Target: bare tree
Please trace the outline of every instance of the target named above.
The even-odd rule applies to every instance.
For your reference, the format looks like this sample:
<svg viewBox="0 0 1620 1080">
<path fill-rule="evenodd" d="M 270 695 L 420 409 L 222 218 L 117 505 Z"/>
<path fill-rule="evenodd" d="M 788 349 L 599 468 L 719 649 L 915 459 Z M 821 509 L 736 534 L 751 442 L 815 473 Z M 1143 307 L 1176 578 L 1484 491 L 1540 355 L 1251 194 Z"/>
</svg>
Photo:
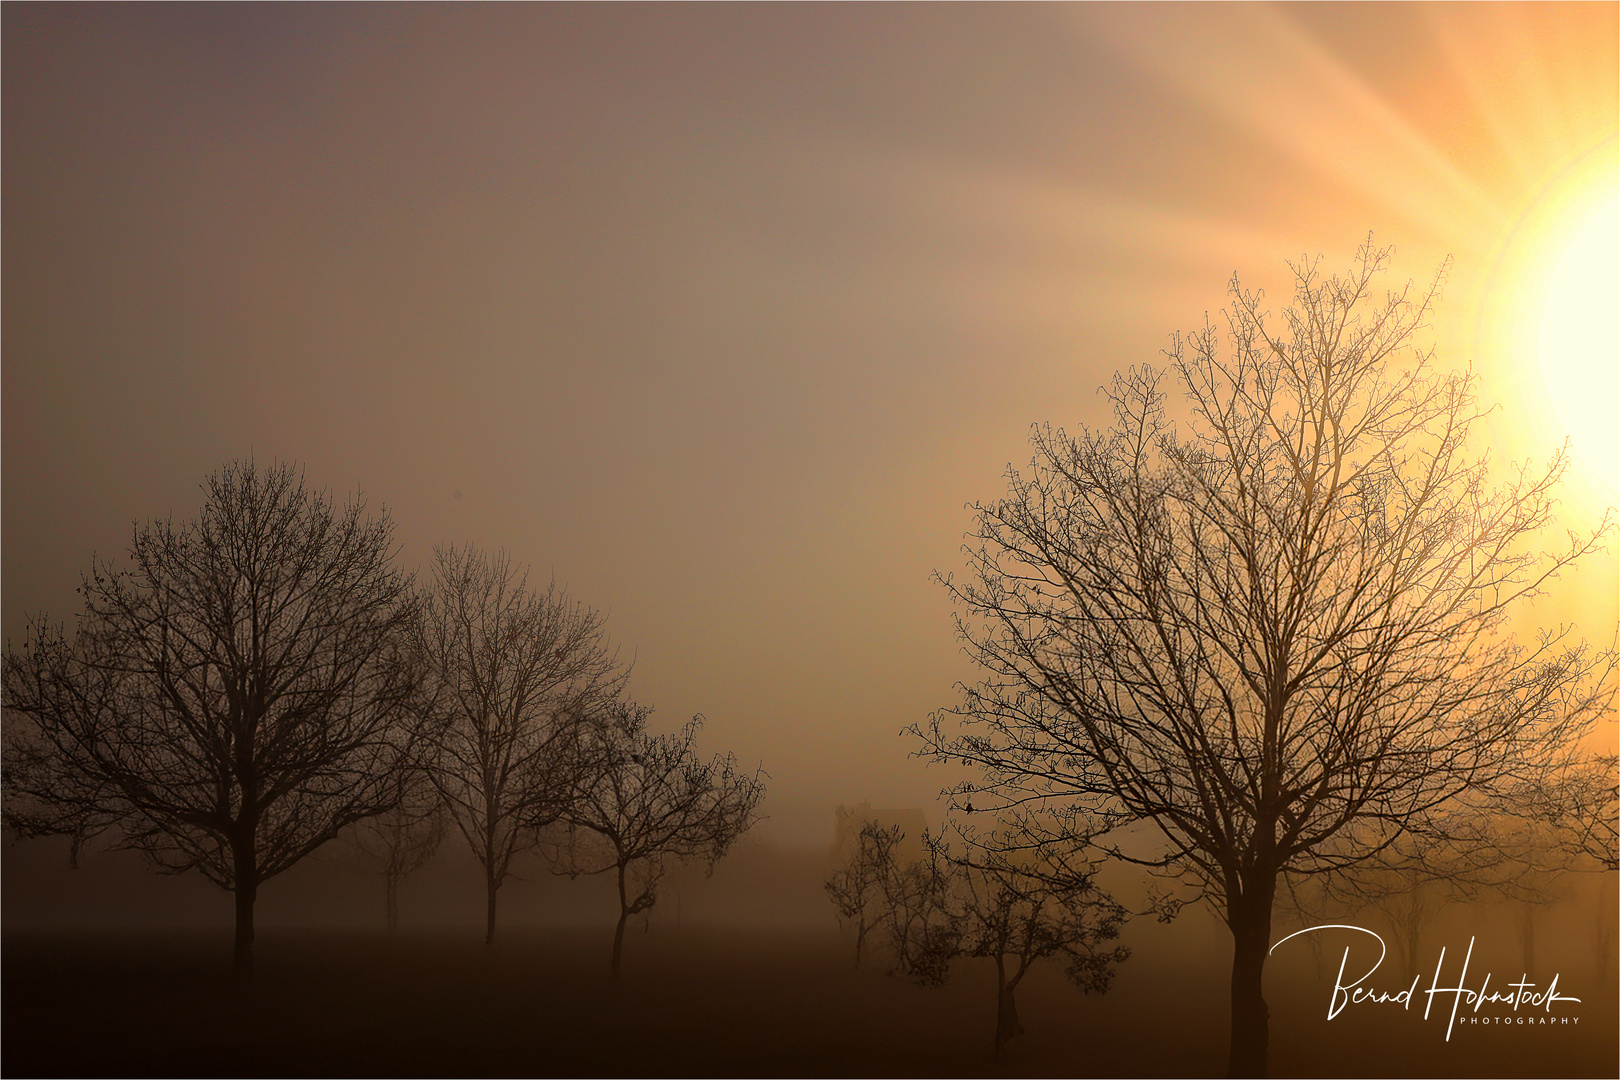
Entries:
<svg viewBox="0 0 1620 1080">
<path fill-rule="evenodd" d="M 929 986 L 946 983 L 956 960 L 966 957 L 992 959 L 996 973 L 996 1021 L 992 1046 L 997 1057 L 1010 1039 L 1024 1032 L 1017 1015 L 1016 990 L 1034 963 L 1056 956 L 1065 960 L 1068 979 L 1085 992 L 1107 992 L 1117 964 L 1129 958 L 1129 949 L 1106 944 L 1116 939 L 1129 914 L 1094 882 L 1097 863 L 1085 858 L 1079 845 L 1027 844 L 1022 830 L 999 830 L 986 835 L 957 823 L 955 831 L 965 848 L 955 852 L 939 838 L 926 836 L 924 858 L 901 861 L 895 853 L 903 834 L 868 823 L 862 834 L 870 839 L 870 873 L 878 909 L 877 923 L 894 957 L 894 971 Z M 1168 921 L 1172 913 L 1163 908 L 1161 918 Z"/>
<path fill-rule="evenodd" d="M 867 934 L 881 919 L 881 904 L 884 880 L 895 871 L 896 858 L 895 851 L 903 836 L 898 826 L 885 829 L 872 820 L 861 824 L 848 858 L 823 883 L 841 922 L 855 928 L 855 967 L 860 968 Z"/>
<path fill-rule="evenodd" d="M 963 932 L 960 914 L 951 906 L 949 866 L 925 833 L 922 857 L 910 859 L 899 858 L 905 835 L 898 832 L 893 858 L 879 864 L 878 889 L 879 927 L 892 957 L 891 974 L 902 974 L 926 985 L 941 985 L 946 981 Z"/>
<path fill-rule="evenodd" d="M 1547 871 L 1556 867 L 1528 834 L 1508 827 L 1513 819 L 1464 796 L 1448 807 L 1443 833 L 1449 842 L 1435 845 L 1427 835 L 1410 833 L 1400 836 L 1374 854 L 1333 874 L 1283 875 L 1289 896 L 1287 906 L 1311 923 L 1334 922 L 1372 907 L 1387 920 L 1399 970 L 1416 971 L 1423 933 L 1447 905 L 1486 898 L 1537 904 L 1551 899 L 1544 888 Z M 1314 956 L 1321 956 L 1318 935 L 1307 935 Z"/>
<path fill-rule="evenodd" d="M 1037 857 L 1015 861 L 1001 856 L 984 861 L 961 860 L 952 864 L 952 879 L 963 931 L 958 946 L 964 956 L 992 958 L 997 974 L 997 1008 L 993 1052 L 998 1057 L 1007 1042 L 1024 1031 L 1018 1019 L 1015 991 L 1035 962 L 1053 957 L 1064 961 L 1067 978 L 1084 993 L 1105 993 L 1113 982 L 1114 966 L 1130 957 L 1129 948 L 1107 944 L 1117 939 L 1127 916 L 1125 909 L 1095 885 L 1094 866 L 1077 871 L 1074 866 L 1043 862 Z"/>
<path fill-rule="evenodd" d="M 671 861 L 703 861 L 710 872 L 736 839 L 755 823 L 764 791 L 762 770 L 749 774 L 737 771 L 734 755 L 726 754 L 703 761 L 694 745 L 703 720 L 696 716 L 674 734 L 652 735 L 647 729 L 648 709 L 621 700 L 590 715 L 583 734 L 581 783 L 560 818 L 565 826 L 553 864 L 557 871 L 572 875 L 616 872 L 620 911 L 613 940 L 611 974 L 619 977 L 625 924 L 631 916 L 649 911 L 656 903 L 659 885 Z"/>
<path fill-rule="evenodd" d="M 489 556 L 470 546 L 436 548 L 430 585 L 415 638 L 415 651 L 430 680 L 433 743 L 425 764 L 447 813 L 484 869 L 487 905 L 486 944 L 494 942 L 498 890 L 510 873 L 512 859 L 538 842 L 538 830 L 558 818 L 579 781 L 576 740 L 579 717 L 615 696 L 626 676 L 606 642 L 602 616 L 571 599 L 552 582 L 543 592 L 529 590 L 526 575 L 513 570 L 504 552 Z"/>
<path fill-rule="evenodd" d="M 385 813 L 358 823 L 354 835 L 355 846 L 377 866 L 385 884 L 387 926 L 390 933 L 397 932 L 399 921 L 399 890 L 406 880 L 428 863 L 436 852 L 445 834 L 447 823 L 442 800 L 427 773 L 413 762 L 396 775 L 396 804 Z"/>
<path fill-rule="evenodd" d="M 236 896 L 235 966 L 243 976 L 251 972 L 254 907 L 259 888 L 355 822 L 389 810 L 398 796 L 391 777 L 410 751 L 407 719 L 418 681 L 400 646 L 413 611 L 409 580 L 392 567 L 392 527 L 386 515 L 368 519 L 358 501 L 339 512 L 325 493 L 306 491 L 300 472 L 285 464 L 262 470 L 239 461 L 207 478 L 203 508 L 194 522 L 155 521 L 134 529 L 127 568 L 97 562 L 79 590 L 86 602 L 75 633 L 39 620 L 22 650 L 8 650 L 4 661 L 6 821 L 25 835 L 68 833 L 78 841 L 112 828 L 117 846 L 139 850 L 162 872 L 198 871 Z"/>
<path fill-rule="evenodd" d="M 986 774 L 981 790 L 956 792 L 993 810 L 1078 802 L 1118 823 L 1152 822 L 1161 837 L 1161 852 L 1115 843 L 1113 855 L 1177 869 L 1218 907 L 1233 935 L 1230 1072 L 1264 1074 L 1270 1026 L 1261 981 L 1279 876 L 1335 872 L 1375 855 L 1404 834 L 1449 843 L 1447 808 L 1466 793 L 1485 798 L 1560 766 L 1606 701 L 1597 688 L 1614 661 L 1555 631 L 1522 645 L 1507 630 L 1508 615 L 1561 570 L 1599 547 L 1613 516 L 1544 555 L 1539 548 L 1568 459 L 1560 451 L 1543 471 L 1519 465 L 1499 487 L 1466 445 L 1477 411 L 1471 374 L 1434 371 L 1431 352 L 1413 345 L 1439 287 L 1373 296 L 1388 255 L 1366 243 L 1348 274 L 1323 277 L 1314 261 L 1295 266 L 1295 301 L 1276 320 L 1233 279 L 1224 335 L 1210 322 L 1167 352 L 1187 415 L 1173 424 L 1159 371 L 1137 367 L 1112 382 L 1115 427 L 1073 436 L 1040 426 L 1029 473 L 1009 470 L 1009 496 L 978 507 L 967 582 L 943 581 L 960 606 L 959 632 L 988 675 L 925 731 L 924 753 L 976 765 Z"/>
</svg>

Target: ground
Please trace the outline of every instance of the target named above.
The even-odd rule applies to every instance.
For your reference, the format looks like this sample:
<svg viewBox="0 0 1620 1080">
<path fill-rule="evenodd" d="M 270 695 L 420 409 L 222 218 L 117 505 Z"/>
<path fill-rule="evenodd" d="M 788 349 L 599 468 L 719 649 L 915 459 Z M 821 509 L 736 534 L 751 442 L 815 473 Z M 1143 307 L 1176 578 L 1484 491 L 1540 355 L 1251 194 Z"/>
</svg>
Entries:
<svg viewBox="0 0 1620 1080">
<path fill-rule="evenodd" d="M 5 933 L 0 1070 L 7 1076 L 855 1076 L 1202 1076 L 1225 1071 L 1225 1006 L 1218 952 L 1132 960 L 1108 996 L 1080 995 L 1052 968 L 1033 972 L 1019 996 L 1026 1031 L 1000 1062 L 989 1055 L 994 1014 L 993 977 L 988 967 L 966 963 L 944 989 L 922 988 L 852 965 L 852 948 L 834 932 L 657 925 L 648 933 L 632 930 L 620 983 L 608 980 L 609 930 L 513 928 L 487 949 L 473 930 L 413 930 L 400 934 L 272 929 L 261 932 L 252 986 L 242 987 L 228 974 L 229 940 L 216 932 Z M 1584 996 L 1579 1027 L 1459 1029 L 1446 1044 L 1442 1024 L 1396 1008 L 1324 1018 L 1328 989 L 1294 963 L 1267 975 L 1273 1020 L 1272 1074 L 1303 1076 L 1615 1076 L 1617 1031 L 1614 988 Z"/>
</svg>

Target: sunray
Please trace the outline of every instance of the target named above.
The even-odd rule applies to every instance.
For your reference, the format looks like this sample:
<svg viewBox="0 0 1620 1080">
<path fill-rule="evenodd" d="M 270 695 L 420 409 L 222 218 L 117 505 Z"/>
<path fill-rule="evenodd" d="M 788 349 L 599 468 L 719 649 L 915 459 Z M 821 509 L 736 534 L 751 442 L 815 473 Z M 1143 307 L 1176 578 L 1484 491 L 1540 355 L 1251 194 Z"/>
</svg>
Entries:
<svg viewBox="0 0 1620 1080">
<path fill-rule="evenodd" d="M 1485 121 L 1497 148 L 1513 170 L 1520 198 L 1530 197 L 1573 156 L 1585 150 L 1591 129 L 1614 130 L 1616 69 L 1614 50 L 1600 48 L 1548 50 L 1544 39 L 1549 27 L 1531 19 L 1536 10 L 1507 4 L 1463 8 L 1426 4 L 1417 10 L 1433 36 L 1448 68 L 1466 88 L 1472 106 Z M 1575 17 L 1590 42 L 1613 42 L 1616 28 L 1613 5 L 1560 6 L 1551 30 L 1563 29 Z M 1580 59 L 1602 69 L 1573 78 L 1567 69 L 1580 67 Z"/>
<path fill-rule="evenodd" d="M 1472 244 L 1481 232 L 1481 222 L 1498 228 L 1511 213 L 1282 11 L 1255 6 L 1211 9 L 1177 7 L 1173 11 L 1135 7 L 1128 18 L 1087 8 L 1074 9 L 1081 31 L 1104 41 L 1147 73 L 1182 90 L 1220 118 L 1270 143 L 1341 186 L 1355 190 L 1400 216 L 1404 223 L 1457 244 Z"/>
</svg>

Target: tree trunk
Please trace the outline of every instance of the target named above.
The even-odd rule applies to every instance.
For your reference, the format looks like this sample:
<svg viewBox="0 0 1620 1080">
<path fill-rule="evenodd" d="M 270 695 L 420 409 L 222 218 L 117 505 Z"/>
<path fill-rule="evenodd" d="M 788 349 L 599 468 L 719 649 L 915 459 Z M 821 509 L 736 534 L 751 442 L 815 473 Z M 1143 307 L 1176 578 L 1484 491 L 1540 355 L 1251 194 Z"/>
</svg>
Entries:
<svg viewBox="0 0 1620 1080">
<path fill-rule="evenodd" d="M 1002 1049 L 1007 1042 L 1024 1032 L 1018 1020 L 1015 996 L 1016 981 L 1010 982 L 1006 979 L 1004 959 L 999 953 L 996 958 L 998 984 L 996 1029 L 993 1047 L 993 1056 L 999 1057 Z"/>
<path fill-rule="evenodd" d="M 485 944 L 492 945 L 495 936 L 497 892 L 500 884 L 497 880 L 492 868 L 486 870 L 487 902 L 486 937 Z"/>
<path fill-rule="evenodd" d="M 398 892 L 399 882 L 397 877 L 392 874 L 385 875 L 386 888 L 387 928 L 390 934 L 398 932 Z"/>
<path fill-rule="evenodd" d="M 620 972 L 623 940 L 626 923 L 630 914 L 630 910 L 626 895 L 624 866 L 621 864 L 618 869 L 618 889 L 621 908 L 614 935 L 611 963 L 611 978 L 618 979 Z"/>
<path fill-rule="evenodd" d="M 1233 1077 L 1263 1077 L 1267 1075 L 1269 1036 L 1269 1011 L 1263 996 L 1263 970 L 1270 943 L 1272 907 L 1275 888 L 1275 874 L 1244 876 L 1242 896 L 1229 901 L 1229 919 L 1234 943 L 1231 982 L 1231 1017 L 1229 1075 Z"/>
<path fill-rule="evenodd" d="M 496 897 L 502 878 L 496 873 L 499 858 L 495 820 L 492 815 L 486 818 L 483 829 L 483 846 L 482 857 L 486 873 L 486 886 L 487 904 L 485 945 L 492 945 L 494 939 L 496 922 Z"/>
<path fill-rule="evenodd" d="M 1536 903 L 1526 900 L 1521 903 L 1521 926 L 1523 961 L 1523 974 L 1527 976 L 1535 972 L 1535 919 Z"/>
<path fill-rule="evenodd" d="M 233 888 L 235 899 L 234 972 L 238 978 L 247 979 L 253 975 L 254 907 L 258 882 L 254 839 L 250 834 L 233 842 Z"/>
<path fill-rule="evenodd" d="M 1423 921 L 1423 911 L 1420 905 L 1422 898 L 1418 893 L 1419 885 L 1412 892 L 1396 898 L 1394 902 L 1397 951 L 1404 971 L 1415 971 L 1417 967 L 1420 932 Z"/>
<path fill-rule="evenodd" d="M 1615 913 L 1613 904 L 1609 899 L 1615 879 L 1615 874 L 1611 871 L 1602 874 L 1599 882 L 1596 905 L 1597 919 L 1594 935 L 1595 947 L 1593 951 L 1594 965 L 1594 984 L 1601 985 L 1606 981 L 1612 982 L 1608 976 L 1611 955 L 1615 939 Z"/>
<path fill-rule="evenodd" d="M 858 970 L 861 965 L 864 941 L 868 928 L 863 914 L 857 924 L 857 939 L 855 945 L 855 966 Z"/>
</svg>

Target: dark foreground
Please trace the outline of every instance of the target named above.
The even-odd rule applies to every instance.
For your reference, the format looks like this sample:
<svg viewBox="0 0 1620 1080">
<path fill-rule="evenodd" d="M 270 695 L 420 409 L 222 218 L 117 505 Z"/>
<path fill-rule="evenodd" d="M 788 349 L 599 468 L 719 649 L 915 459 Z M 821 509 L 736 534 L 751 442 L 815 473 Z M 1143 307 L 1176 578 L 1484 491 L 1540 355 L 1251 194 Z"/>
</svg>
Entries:
<svg viewBox="0 0 1620 1080">
<path fill-rule="evenodd" d="M 1106 997 L 1079 995 L 1052 969 L 1032 972 L 1019 996 L 1025 1034 L 999 1062 L 989 1056 L 994 990 L 988 962 L 965 964 L 945 989 L 924 989 L 851 966 L 847 945 L 831 933 L 712 930 L 664 926 L 626 941 L 626 974 L 617 986 L 606 979 L 607 940 L 601 931 L 510 930 L 490 949 L 468 932 L 381 934 L 263 931 L 254 983 L 239 987 L 227 972 L 229 942 L 216 934 L 6 934 L 0 1067 L 5 1076 L 1087 1076 L 1217 1076 L 1225 1066 L 1225 1004 L 1216 957 L 1205 955 L 1168 965 L 1138 956 Z M 1328 986 L 1288 985 L 1283 971 L 1267 978 L 1273 1018 L 1273 1076 L 1616 1076 L 1617 1030 L 1613 987 L 1583 999 L 1578 1027 L 1459 1029 L 1446 1044 L 1443 1025 L 1395 1010 L 1323 1019 Z"/>
</svg>

